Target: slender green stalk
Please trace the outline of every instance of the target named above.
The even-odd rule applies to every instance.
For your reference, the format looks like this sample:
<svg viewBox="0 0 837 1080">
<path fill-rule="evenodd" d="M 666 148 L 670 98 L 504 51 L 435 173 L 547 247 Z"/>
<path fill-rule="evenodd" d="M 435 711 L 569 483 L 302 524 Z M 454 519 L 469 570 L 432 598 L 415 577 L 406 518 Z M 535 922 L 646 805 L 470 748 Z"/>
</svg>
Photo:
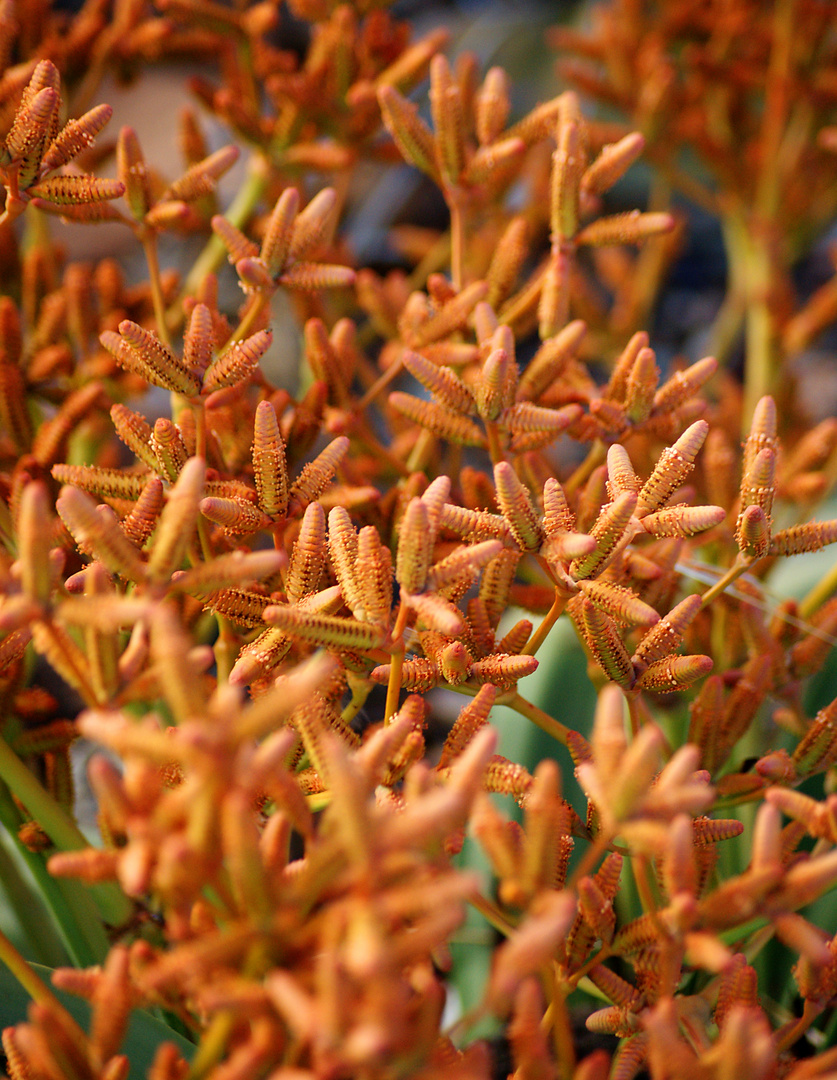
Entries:
<svg viewBox="0 0 837 1080">
<path fill-rule="evenodd" d="M 563 595 L 556 589 L 552 606 L 522 651 L 523 654 L 535 656 L 551 630 L 566 607 L 568 597 Z"/>
<path fill-rule="evenodd" d="M 81 1029 L 66 1010 L 52 990 L 44 983 L 5 935 L 0 930 L 0 959 L 34 1001 L 47 1006 L 56 1013 L 62 1014 L 67 1030 L 83 1054 L 86 1048 L 86 1037 Z"/>
<path fill-rule="evenodd" d="M 193 264 L 185 280 L 179 297 L 166 314 L 166 323 L 170 331 L 179 326 L 183 316 L 183 299 L 198 292 L 206 276 L 216 271 L 227 255 L 226 248 L 218 236 L 213 234 Z M 224 215 L 230 223 L 241 229 L 251 217 L 263 196 L 268 182 L 268 166 L 260 155 L 254 154 L 244 181 Z"/>
<path fill-rule="evenodd" d="M 704 608 L 713 600 L 722 593 L 751 567 L 754 560 L 739 556 L 731 568 L 720 577 L 717 582 L 706 591 L 701 597 Z"/>
</svg>

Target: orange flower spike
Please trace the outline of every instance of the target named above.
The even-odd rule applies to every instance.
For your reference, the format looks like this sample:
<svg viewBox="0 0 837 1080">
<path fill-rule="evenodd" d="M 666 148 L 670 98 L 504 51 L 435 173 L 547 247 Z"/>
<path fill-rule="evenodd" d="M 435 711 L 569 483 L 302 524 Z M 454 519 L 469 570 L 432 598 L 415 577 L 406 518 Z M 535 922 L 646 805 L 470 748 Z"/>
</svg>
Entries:
<svg viewBox="0 0 837 1080">
<path fill-rule="evenodd" d="M 398 545 L 395 576 L 400 586 L 409 594 L 417 594 L 425 591 L 428 572 L 431 562 L 435 538 L 429 527 L 428 509 L 420 497 L 412 498 L 408 505 L 401 523 Z"/>
<path fill-rule="evenodd" d="M 586 599 L 582 603 L 580 628 L 586 643 L 601 668 L 609 678 L 625 689 L 630 689 L 634 681 L 634 672 L 629 656 L 615 624 L 607 614 Z"/>
<path fill-rule="evenodd" d="M 545 339 L 520 377 L 516 396 L 518 401 L 537 399 L 545 389 L 557 379 L 576 355 L 587 331 L 586 324 L 580 320 L 573 320 L 555 334 Z"/>
<path fill-rule="evenodd" d="M 682 371 L 675 372 L 655 394 L 653 404 L 653 414 L 661 414 L 672 411 L 697 394 L 700 389 L 717 371 L 718 363 L 714 357 L 705 357 Z"/>
<path fill-rule="evenodd" d="M 273 516 L 283 516 L 287 508 L 289 483 L 285 455 L 285 449 L 274 408 L 269 401 L 263 401 L 256 407 L 252 458 L 259 506 L 264 513 Z"/>
<path fill-rule="evenodd" d="M 238 550 L 212 558 L 185 571 L 173 574 L 173 587 L 178 592 L 186 592 L 198 597 L 209 596 L 218 590 L 232 589 L 244 596 L 252 595 L 267 606 L 270 601 L 259 593 L 249 594 L 241 587 L 249 582 L 268 579 L 279 573 L 287 564 L 287 556 L 284 551 L 269 548 L 249 552 Z"/>
<path fill-rule="evenodd" d="M 771 536 L 769 551 L 770 555 L 788 556 L 813 551 L 819 550 L 824 546 L 837 542 L 837 519 L 823 522 L 810 522 L 778 531 Z"/>
<path fill-rule="evenodd" d="M 202 379 L 211 362 L 214 343 L 214 326 L 210 309 L 204 303 L 197 303 L 192 309 L 184 339 L 183 366 L 197 378 Z"/>
<path fill-rule="evenodd" d="M 616 142 L 604 146 L 597 157 L 585 171 L 581 179 L 581 197 L 588 197 L 600 194 L 610 189 L 627 171 L 643 152 L 646 141 L 640 132 L 632 132 Z"/>
<path fill-rule="evenodd" d="M 477 425 L 460 414 L 434 402 L 423 400 L 403 392 L 396 391 L 389 394 L 389 403 L 395 409 L 432 433 L 453 443 L 469 446 L 485 446 L 485 436 Z"/>
<path fill-rule="evenodd" d="M 24 486 L 17 518 L 17 530 L 20 555 L 20 579 L 23 592 L 39 605 L 48 605 L 52 593 L 53 577 L 50 561 L 51 539 L 53 534 L 50 502 L 45 484 L 39 481 L 31 481 Z"/>
<path fill-rule="evenodd" d="M 0 155 L 0 165 L 18 164 L 18 186 L 23 190 L 30 186 L 37 176 L 43 149 L 51 135 L 60 105 L 60 96 L 56 88 L 45 86 L 29 97 L 22 100 Z"/>
<path fill-rule="evenodd" d="M 648 631 L 639 644 L 632 658 L 637 673 L 673 652 L 679 645 L 686 630 L 701 608 L 702 603 L 700 594 L 692 594 L 679 603 Z"/>
<path fill-rule="evenodd" d="M 499 539 L 510 546 L 515 543 L 511 530 L 504 517 L 484 511 L 472 510 L 452 504 L 445 504 L 441 514 L 440 523 L 443 527 L 461 535 Z"/>
<path fill-rule="evenodd" d="M 466 158 L 463 107 L 460 89 L 452 79 L 448 60 L 441 53 L 434 55 L 430 65 L 430 103 L 434 126 L 438 160 L 444 181 L 451 186 L 456 186 L 465 168 Z"/>
<path fill-rule="evenodd" d="M 272 522 L 257 506 L 239 499 L 213 496 L 200 499 L 200 511 L 205 517 L 228 530 L 235 535 L 247 535 L 269 527 Z"/>
<path fill-rule="evenodd" d="M 94 495 L 106 498 L 133 500 L 138 498 L 148 478 L 148 473 L 128 473 L 121 470 L 92 466 L 78 466 L 59 464 L 52 467 L 51 474 L 59 483 L 71 485 Z"/>
<path fill-rule="evenodd" d="M 151 444 L 157 459 L 157 471 L 161 473 L 167 481 L 175 482 L 189 455 L 179 428 L 176 424 L 164 417 L 160 417 L 155 423 L 151 439 Z"/>
<path fill-rule="evenodd" d="M 639 353 L 629 375 L 626 388 L 625 407 L 627 417 L 633 424 L 640 424 L 647 419 L 652 410 L 660 374 L 654 351 L 649 348 L 642 348 Z"/>
<path fill-rule="evenodd" d="M 692 424 L 671 447 L 664 449 L 653 471 L 639 493 L 636 509 L 637 517 L 641 518 L 646 515 L 662 508 L 673 493 L 679 488 L 694 466 L 695 459 L 708 433 L 709 425 L 705 420 L 699 420 Z"/>
<path fill-rule="evenodd" d="M 561 797 L 560 784 L 560 771 L 554 761 L 546 760 L 540 763 L 535 771 L 533 786 L 524 806 L 524 853 L 520 884 L 527 897 L 533 896 L 542 889 L 560 888 L 561 868 L 563 849 L 562 840 L 567 837 L 569 821 L 566 804 Z"/>
<path fill-rule="evenodd" d="M 30 187 L 29 192 L 34 198 L 61 206 L 103 202 L 119 198 L 124 194 L 125 188 L 121 181 L 84 175 L 61 175 L 45 179 Z"/>
<path fill-rule="evenodd" d="M 123 367 L 135 372 L 154 384 L 169 390 L 181 393 L 188 397 L 196 396 L 200 389 L 197 378 L 187 370 L 163 342 L 139 325 L 124 319 L 119 325 L 119 336 L 108 330 L 99 336 L 101 343 Z"/>
<path fill-rule="evenodd" d="M 512 218 L 506 227 L 495 249 L 485 277 L 489 287 L 487 300 L 493 309 L 498 310 L 511 293 L 517 281 L 529 251 L 529 226 L 526 218 L 521 215 Z"/>
<path fill-rule="evenodd" d="M 423 693 L 439 685 L 442 680 L 442 676 L 437 664 L 433 660 L 423 657 L 405 660 L 402 666 L 400 684 L 402 689 Z M 374 667 L 368 676 L 377 684 L 386 686 L 389 680 L 391 668 L 389 664 Z"/>
<path fill-rule="evenodd" d="M 489 69 L 475 97 L 475 122 L 477 138 L 481 147 L 496 141 L 504 130 L 511 107 L 508 77 L 503 68 L 495 66 Z"/>
<path fill-rule="evenodd" d="M 337 196 L 334 188 L 324 188 L 313 197 L 302 211 L 297 214 L 294 223 L 287 258 L 289 263 L 297 263 L 306 258 L 321 242 L 325 241 L 327 233 L 332 224 L 333 212 L 337 205 Z"/>
<path fill-rule="evenodd" d="M 468 572 L 477 572 L 504 549 L 502 543 L 497 539 L 484 541 L 458 549 L 444 559 L 430 567 L 427 576 L 427 587 L 429 591 L 434 592 L 445 588 Z"/>
<path fill-rule="evenodd" d="M 306 321 L 304 329 L 305 357 L 315 378 L 324 381 L 329 388 L 331 402 L 342 406 L 346 404 L 348 391 L 341 367 L 340 361 L 326 331 L 325 324 L 319 319 L 313 318 Z"/>
<path fill-rule="evenodd" d="M 766 396 L 759 400 L 755 407 L 749 433 L 745 441 L 742 465 L 742 484 L 746 481 L 746 477 L 752 468 L 759 453 L 763 450 L 769 450 L 774 454 L 778 451 L 777 422 L 776 406 L 772 397 Z"/>
<path fill-rule="evenodd" d="M 317 499 L 331 482 L 338 468 L 349 449 L 349 439 L 344 436 L 340 436 L 327 445 L 314 461 L 306 465 L 290 489 L 288 503 L 288 514 L 295 514 L 305 509 L 309 503 Z"/>
<path fill-rule="evenodd" d="M 675 218 L 670 213 L 644 212 L 634 210 L 598 219 L 587 226 L 575 237 L 577 245 L 601 246 L 639 244 L 649 238 L 671 232 L 675 225 Z"/>
<path fill-rule="evenodd" d="M 383 85 L 378 88 L 377 93 L 382 118 L 387 128 L 404 160 L 440 183 L 441 179 L 436 162 L 436 149 L 433 134 L 428 126 L 420 116 L 417 107 L 408 101 L 393 86 Z"/>
<path fill-rule="evenodd" d="M 764 447 L 756 453 L 742 478 L 741 489 L 742 510 L 752 505 L 762 507 L 769 522 L 771 513 L 776 484 L 775 476 L 776 454 L 772 448 Z"/>
<path fill-rule="evenodd" d="M 482 685 L 473 699 L 461 709 L 445 741 L 439 761 L 439 768 L 447 767 L 454 758 L 458 756 L 470 741 L 476 731 L 487 723 L 488 717 L 496 699 L 497 689 L 492 683 L 488 682 Z"/>
<path fill-rule="evenodd" d="M 215 190 L 217 180 L 234 165 L 241 153 L 236 145 L 228 145 L 190 166 L 185 173 L 170 185 L 161 197 L 161 201 L 181 201 L 192 202 Z"/>
<path fill-rule="evenodd" d="M 150 468 L 156 471 L 158 466 L 157 458 L 151 445 L 152 430 L 145 418 L 121 403 L 117 403 L 110 409 L 110 415 L 118 436 L 125 445 L 134 453 L 137 458 Z"/>
<path fill-rule="evenodd" d="M 473 393 L 451 369 L 435 364 L 409 349 L 405 349 L 402 355 L 404 365 L 410 374 L 446 406 L 456 412 L 467 414 L 473 414 L 477 411 Z"/>
<path fill-rule="evenodd" d="M 722 506 L 700 506 L 694 507 L 672 506 L 641 518 L 643 530 L 657 537 L 680 537 L 684 538 L 694 536 L 720 525 L 726 519 L 726 512 Z"/>
<path fill-rule="evenodd" d="M 542 523 L 547 539 L 556 539 L 563 534 L 574 533 L 575 525 L 575 516 L 570 507 L 563 489 L 558 481 L 553 478 L 548 478 L 544 484 L 543 493 L 543 518 Z"/>
<path fill-rule="evenodd" d="M 51 143 L 40 162 L 40 172 L 42 176 L 64 166 L 81 152 L 87 150 L 92 146 L 96 136 L 111 119 L 113 110 L 110 105 L 100 104 L 76 119 L 71 119 Z"/>
<path fill-rule="evenodd" d="M 476 401 L 480 416 L 487 421 L 495 421 L 510 403 L 506 398 L 505 389 L 507 382 L 507 375 L 511 360 L 506 350 L 501 348 L 494 348 L 489 353 L 483 365 L 476 387 Z"/>
<path fill-rule="evenodd" d="M 313 502 L 305 510 L 299 534 L 293 549 L 285 585 L 285 591 L 291 603 L 296 603 L 305 596 L 316 592 L 325 565 L 326 551 L 326 524 L 324 511 L 319 503 Z"/>
<path fill-rule="evenodd" d="M 445 303 L 441 308 L 415 328 L 403 327 L 403 334 L 406 344 L 418 351 L 424 346 L 446 338 L 456 331 L 464 328 L 478 304 L 486 298 L 489 287 L 485 281 L 475 281 L 465 287 Z M 424 294 L 412 294 L 422 297 Z"/>
<path fill-rule="evenodd" d="M 831 703 L 819 711 L 807 731 L 794 750 L 792 759 L 798 775 L 803 776 L 826 769 L 837 760 L 837 697 Z"/>
<path fill-rule="evenodd" d="M 595 580 L 582 580 L 577 583 L 581 591 L 589 600 L 604 611 L 619 624 L 652 627 L 660 621 L 660 616 L 654 609 L 644 602 L 629 589 L 609 581 Z"/>
<path fill-rule="evenodd" d="M 382 647 L 386 638 L 386 632 L 382 629 L 353 619 L 313 613 L 298 607 L 271 605 L 263 613 L 264 621 L 284 631 L 288 634 L 316 645 L 362 650 Z"/>
<path fill-rule="evenodd" d="M 342 506 L 335 506 L 328 514 L 328 549 L 330 560 L 345 602 L 352 614 L 363 621 L 366 612 L 362 610 L 362 591 L 359 584 L 356 566 L 358 555 L 358 533 L 351 521 L 348 511 Z"/>
<path fill-rule="evenodd" d="M 554 245 L 541 285 L 537 311 L 539 337 L 544 341 L 556 334 L 568 322 L 570 306 L 570 282 L 572 271 L 572 256 L 565 247 Z"/>
<path fill-rule="evenodd" d="M 615 362 L 611 375 L 605 390 L 605 398 L 623 403 L 626 399 L 629 380 L 638 356 L 643 349 L 648 348 L 649 340 L 647 333 L 643 331 L 639 331 L 632 336 Z"/>
<path fill-rule="evenodd" d="M 70 435 L 79 423 L 89 415 L 93 407 L 103 392 L 103 385 L 97 381 L 92 381 L 69 393 L 54 416 L 49 420 L 41 424 L 32 443 L 32 453 L 38 463 L 44 468 L 48 468 L 63 453 Z"/>
<path fill-rule="evenodd" d="M 586 162 L 581 144 L 580 123 L 580 112 L 576 95 L 570 92 L 561 96 L 561 103 L 557 124 L 556 140 L 557 146 L 552 156 L 550 211 L 550 235 L 554 251 L 575 237 L 578 228 L 579 206 L 579 189 Z"/>
<path fill-rule="evenodd" d="M 638 493 L 642 485 L 632 466 L 629 455 L 621 444 L 615 443 L 609 447 L 607 454 L 607 481 L 609 498 L 614 499 L 623 492 L 630 491 Z"/>
<path fill-rule="evenodd" d="M 136 132 L 131 127 L 123 127 L 119 134 L 116 151 L 117 174 L 125 189 L 126 199 L 132 217 L 137 221 L 143 221 L 151 206 L 151 198 L 148 171 Z"/>
<path fill-rule="evenodd" d="M 530 619 L 519 619 L 496 644 L 496 652 L 508 654 L 520 654 L 525 647 L 531 636 L 533 625 Z"/>
<path fill-rule="evenodd" d="M 290 248 L 295 222 L 299 209 L 299 193 L 296 188 L 291 187 L 285 189 L 280 196 L 271 214 L 261 245 L 260 256 L 271 278 L 275 278 L 281 273 L 285 265 Z"/>
<path fill-rule="evenodd" d="M 510 591 L 520 557 L 520 552 L 506 548 L 489 562 L 484 570 L 479 589 L 479 598 L 483 605 L 491 627 L 496 628 L 503 613 L 508 606 Z"/>
<path fill-rule="evenodd" d="M 257 259 L 259 255 L 259 250 L 256 244 L 254 243 L 221 215 L 216 215 L 211 220 L 212 229 L 221 240 L 227 249 L 229 262 L 234 265 L 245 259 Z"/>
<path fill-rule="evenodd" d="M 202 384 L 202 393 L 207 394 L 232 386 L 249 378 L 258 370 L 260 360 L 271 346 L 273 338 L 270 330 L 261 330 L 242 341 L 233 343 L 213 360 L 203 375 Z"/>
<path fill-rule="evenodd" d="M 511 688 L 521 679 L 535 671 L 539 664 L 535 657 L 527 655 L 506 655 L 495 653 L 482 659 L 477 660 L 469 667 L 469 677 L 479 683 L 493 683 L 496 687 L 504 689 Z"/>
<path fill-rule="evenodd" d="M 102 562 L 109 571 L 129 581 L 140 582 L 146 579 L 146 568 L 135 545 L 131 542 L 117 522 L 110 516 L 97 512 L 97 506 L 90 497 L 74 487 L 64 487 L 55 505 L 62 520 L 82 550 L 91 554 Z"/>
<path fill-rule="evenodd" d="M 533 504 L 529 493 L 519 480 L 511 465 L 506 462 L 500 462 L 494 465 L 494 475 L 498 502 L 502 512 L 514 536 L 523 550 L 538 550 L 543 540 L 543 535 L 538 514 Z"/>
<path fill-rule="evenodd" d="M 602 570 L 628 533 L 631 520 L 637 507 L 638 497 L 635 492 L 627 491 L 619 495 L 613 501 L 604 507 L 590 530 L 590 534 L 596 541 L 596 549 L 591 553 L 573 561 L 570 567 L 570 573 L 577 580 L 587 579 Z"/>
<path fill-rule="evenodd" d="M 161 514 L 155 541 L 148 565 L 149 576 L 156 581 L 167 581 L 175 570 L 179 569 L 197 528 L 200 501 L 205 483 L 206 465 L 202 459 L 194 457 L 186 462 L 168 496 L 166 504 Z"/>
<path fill-rule="evenodd" d="M 26 404 L 26 385 L 23 373 L 17 365 L 9 362 L 0 362 L 0 424 L 13 442 L 17 453 L 21 454 L 26 452 L 30 446 L 32 438 L 32 424 Z"/>
<path fill-rule="evenodd" d="M 770 520 L 765 512 L 760 506 L 750 505 L 745 508 L 739 516 L 736 532 L 736 540 L 742 555 L 750 559 L 760 559 L 767 555 L 770 549 Z"/>
<path fill-rule="evenodd" d="M 579 910 L 585 923 L 604 944 L 608 944 L 612 941 L 616 920 L 616 915 L 610 902 L 602 893 L 596 884 L 595 879 L 588 876 L 584 876 L 578 880 Z"/>
</svg>

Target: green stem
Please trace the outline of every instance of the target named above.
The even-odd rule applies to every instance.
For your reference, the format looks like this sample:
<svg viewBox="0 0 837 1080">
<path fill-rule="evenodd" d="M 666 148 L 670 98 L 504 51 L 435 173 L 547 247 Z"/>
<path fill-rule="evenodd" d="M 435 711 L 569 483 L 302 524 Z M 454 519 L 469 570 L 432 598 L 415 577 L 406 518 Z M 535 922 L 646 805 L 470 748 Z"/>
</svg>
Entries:
<svg viewBox="0 0 837 1080">
<path fill-rule="evenodd" d="M 161 283 L 156 234 L 153 230 L 144 227 L 141 231 L 141 241 L 149 272 L 149 281 L 156 324 L 160 339 L 166 346 L 170 346 L 170 338 L 166 321 L 166 315 Z"/>
<path fill-rule="evenodd" d="M 182 319 L 183 298 L 198 293 L 206 276 L 215 272 L 227 256 L 227 249 L 218 236 L 213 234 L 196 260 L 186 278 L 178 300 L 167 313 L 166 320 L 169 331 L 175 329 Z M 262 156 L 254 155 L 246 178 L 224 216 L 237 228 L 242 228 L 252 216 L 266 189 L 268 178 L 268 168 Z"/>
<path fill-rule="evenodd" d="M 458 292 L 462 289 L 464 282 L 465 226 L 465 218 L 463 194 L 457 187 L 446 192 L 446 198 L 450 213 L 451 255 L 451 272 L 453 288 Z"/>
<path fill-rule="evenodd" d="M 743 575 L 751 566 L 754 560 L 739 555 L 732 567 L 712 586 L 701 596 L 702 604 L 705 607 L 719 595 L 725 591 L 737 578 Z"/>
<path fill-rule="evenodd" d="M 744 305 L 745 347 L 745 377 L 742 428 L 746 436 L 757 401 L 772 391 L 777 360 L 775 328 L 770 308 L 771 287 L 774 273 L 774 259 L 771 252 L 767 223 L 756 220 L 738 208 L 723 216 L 722 224 L 730 267 L 730 277 L 733 284 L 739 281 Z"/>
<path fill-rule="evenodd" d="M 392 633 L 393 646 L 384 717 L 384 724 L 390 723 L 398 708 L 398 703 L 401 687 L 403 665 L 405 656 L 404 633 L 410 608 L 402 601 L 399 607 Z"/>
<path fill-rule="evenodd" d="M 522 651 L 523 654 L 535 656 L 552 628 L 565 609 L 568 599 L 556 589 L 552 606 Z"/>
</svg>

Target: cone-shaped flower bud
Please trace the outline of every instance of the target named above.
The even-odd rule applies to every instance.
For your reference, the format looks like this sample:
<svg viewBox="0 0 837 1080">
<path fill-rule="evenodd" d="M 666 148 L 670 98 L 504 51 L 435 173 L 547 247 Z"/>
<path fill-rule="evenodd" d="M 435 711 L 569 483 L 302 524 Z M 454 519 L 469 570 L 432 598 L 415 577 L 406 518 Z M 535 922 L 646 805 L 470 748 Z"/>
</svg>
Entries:
<svg viewBox="0 0 837 1080">
<path fill-rule="evenodd" d="M 55 507 L 82 550 L 93 555 L 111 572 L 136 583 L 145 579 L 146 569 L 138 551 L 112 516 L 98 513 L 96 505 L 86 494 L 73 487 L 64 487 Z"/>
<path fill-rule="evenodd" d="M 641 626 L 653 626 L 661 620 L 658 612 L 644 602 L 629 589 L 611 582 L 596 580 L 592 581 L 582 580 L 578 583 L 582 592 L 587 598 L 613 618 L 617 623 Z"/>
<path fill-rule="evenodd" d="M 285 456 L 285 449 L 274 408 L 269 401 L 261 401 L 256 409 L 254 426 L 253 459 L 254 475 L 259 505 L 265 514 L 283 516 L 287 510 L 289 484 Z"/>
<path fill-rule="evenodd" d="M 353 649 L 377 648 L 384 644 L 386 634 L 382 629 L 351 619 L 335 616 L 314 614 L 299 607 L 271 605 L 263 612 L 264 621 L 283 630 L 289 634 L 317 645 Z"/>
<path fill-rule="evenodd" d="M 528 491 L 521 483 L 513 469 L 507 462 L 498 462 L 494 468 L 494 475 L 498 501 L 501 510 L 513 534 L 523 550 L 538 550 L 543 539 L 539 518 Z"/>
<path fill-rule="evenodd" d="M 440 400 L 443 404 L 457 412 L 471 414 L 476 410 L 474 397 L 470 390 L 452 370 L 435 364 L 409 349 L 403 351 L 403 363 L 412 376 Z"/>
<path fill-rule="evenodd" d="M 638 244 L 649 238 L 670 232 L 674 228 L 675 220 L 671 214 L 656 212 L 642 212 L 634 210 L 598 219 L 587 226 L 577 235 L 576 242 L 579 246 L 583 245 L 600 246 Z"/>
<path fill-rule="evenodd" d="M 693 468 L 696 456 L 706 437 L 709 427 L 705 420 L 699 420 L 690 426 L 671 447 L 664 449 L 656 466 L 640 491 L 636 509 L 637 517 L 642 517 L 662 508 L 670 497 L 682 484 L 686 477 Z"/>
<path fill-rule="evenodd" d="M 591 577 L 603 568 L 625 536 L 637 505 L 638 498 L 635 492 L 625 491 L 602 510 L 589 533 L 596 540 L 596 548 L 592 553 L 575 560 L 570 566 L 570 573 L 577 580 Z"/>
<path fill-rule="evenodd" d="M 700 655 L 670 656 L 654 662 L 639 675 L 635 684 L 635 689 L 661 693 L 671 692 L 684 689 L 688 687 L 711 671 L 713 664 L 711 657 Z"/>
</svg>

